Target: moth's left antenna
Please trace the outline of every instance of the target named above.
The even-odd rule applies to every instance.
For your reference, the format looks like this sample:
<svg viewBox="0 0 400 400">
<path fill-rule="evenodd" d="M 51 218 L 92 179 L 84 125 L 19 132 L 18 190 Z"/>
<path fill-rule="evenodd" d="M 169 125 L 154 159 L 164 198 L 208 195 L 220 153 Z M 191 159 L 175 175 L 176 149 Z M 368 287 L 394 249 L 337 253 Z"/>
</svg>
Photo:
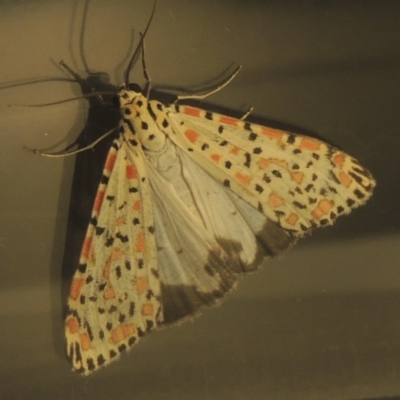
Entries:
<svg viewBox="0 0 400 400">
<path fill-rule="evenodd" d="M 87 18 L 88 12 L 89 0 L 86 0 L 84 5 L 84 9 L 83 14 L 82 23 L 80 31 L 79 45 L 79 49 L 81 60 L 83 64 L 85 70 L 89 75 L 90 73 L 89 68 L 86 61 L 84 49 L 84 37 L 86 29 Z"/>
</svg>

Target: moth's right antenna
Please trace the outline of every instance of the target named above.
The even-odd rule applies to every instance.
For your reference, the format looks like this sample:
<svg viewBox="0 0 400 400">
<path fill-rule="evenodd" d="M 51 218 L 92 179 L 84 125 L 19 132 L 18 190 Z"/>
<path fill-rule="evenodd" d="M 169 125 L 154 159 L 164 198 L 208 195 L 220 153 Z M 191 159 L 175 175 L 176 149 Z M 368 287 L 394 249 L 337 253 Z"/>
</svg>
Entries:
<svg viewBox="0 0 400 400">
<path fill-rule="evenodd" d="M 124 81 L 127 86 L 129 82 L 129 75 L 135 60 L 139 53 L 143 44 L 143 41 L 146 35 L 152 21 L 155 11 L 156 5 L 156 1 L 154 1 L 152 13 L 151 14 L 148 22 L 144 31 L 141 35 L 141 37 L 138 46 L 137 46 L 133 55 L 131 58 L 127 68 Z"/>
</svg>

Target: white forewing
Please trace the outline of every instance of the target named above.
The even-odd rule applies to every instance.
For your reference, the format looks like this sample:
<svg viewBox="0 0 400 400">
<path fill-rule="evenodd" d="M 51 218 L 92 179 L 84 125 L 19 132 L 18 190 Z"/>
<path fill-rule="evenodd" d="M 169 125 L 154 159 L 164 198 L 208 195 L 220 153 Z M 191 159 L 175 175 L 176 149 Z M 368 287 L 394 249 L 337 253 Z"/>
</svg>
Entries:
<svg viewBox="0 0 400 400">
<path fill-rule="evenodd" d="M 214 178 L 240 197 L 244 201 L 260 211 L 269 219 L 294 235 L 300 237 L 313 228 L 330 224 L 339 216 L 365 203 L 371 195 L 375 183 L 370 173 L 353 158 L 340 150 L 316 139 L 269 128 L 186 106 L 170 107 L 168 114 L 171 124 L 171 139 Z"/>
<path fill-rule="evenodd" d="M 114 142 L 107 159 L 82 252 L 79 268 L 74 276 L 68 302 L 66 324 L 67 352 L 75 369 L 85 374 L 89 373 L 117 358 L 121 352 L 134 344 L 148 331 L 154 328 L 161 321 L 160 288 L 154 230 L 153 213 L 149 185 L 144 168 L 144 161 L 141 149 L 135 150 L 121 137 Z"/>
</svg>

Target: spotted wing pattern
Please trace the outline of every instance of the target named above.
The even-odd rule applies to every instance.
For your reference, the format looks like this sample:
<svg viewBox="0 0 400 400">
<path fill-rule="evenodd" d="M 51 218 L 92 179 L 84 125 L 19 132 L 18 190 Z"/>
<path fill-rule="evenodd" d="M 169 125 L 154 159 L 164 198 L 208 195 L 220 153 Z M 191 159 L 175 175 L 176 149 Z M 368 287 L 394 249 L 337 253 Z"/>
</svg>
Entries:
<svg viewBox="0 0 400 400">
<path fill-rule="evenodd" d="M 165 106 L 161 103 L 147 98 L 131 88 L 122 87 L 118 93 L 122 117 L 119 138 L 114 141 L 107 159 L 81 256 L 80 265 L 73 279 L 68 303 L 66 323 L 67 352 L 75 370 L 88 374 L 118 358 L 119 354 L 138 342 L 143 335 L 153 329 L 173 324 L 195 315 L 204 307 L 217 304 L 224 295 L 235 286 L 240 274 L 256 270 L 265 256 L 277 255 L 313 228 L 332 224 L 337 217 L 364 203 L 371 195 L 375 183 L 370 173 L 349 155 L 319 140 L 269 128 L 187 106 Z"/>
</svg>

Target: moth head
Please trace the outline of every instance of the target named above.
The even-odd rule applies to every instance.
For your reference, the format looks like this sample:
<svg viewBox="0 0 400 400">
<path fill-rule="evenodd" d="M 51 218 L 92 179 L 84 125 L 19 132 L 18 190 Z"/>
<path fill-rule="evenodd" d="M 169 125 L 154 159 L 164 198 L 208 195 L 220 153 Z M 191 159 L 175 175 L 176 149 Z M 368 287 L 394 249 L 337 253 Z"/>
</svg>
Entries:
<svg viewBox="0 0 400 400">
<path fill-rule="evenodd" d="M 133 83 L 131 83 L 127 85 L 123 84 L 119 86 L 118 91 L 116 95 L 114 100 L 114 104 L 118 107 L 121 108 L 125 106 L 130 105 L 134 103 L 135 99 L 142 96 L 142 91 L 141 87 L 137 84 Z"/>
</svg>

